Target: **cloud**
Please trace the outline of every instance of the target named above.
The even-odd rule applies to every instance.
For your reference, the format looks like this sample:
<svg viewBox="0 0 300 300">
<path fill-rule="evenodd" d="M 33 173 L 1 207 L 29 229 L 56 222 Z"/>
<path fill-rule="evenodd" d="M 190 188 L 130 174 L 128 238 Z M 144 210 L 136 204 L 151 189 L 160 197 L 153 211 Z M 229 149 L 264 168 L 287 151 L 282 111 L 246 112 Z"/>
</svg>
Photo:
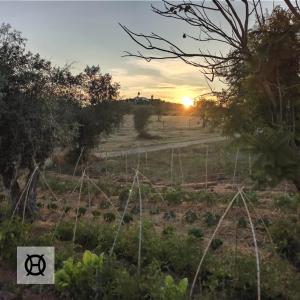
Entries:
<svg viewBox="0 0 300 300">
<path fill-rule="evenodd" d="M 181 102 L 181 97 L 188 96 L 193 98 L 208 92 L 208 87 L 199 69 L 196 68 L 177 60 L 173 60 L 153 61 L 149 62 L 139 59 L 130 59 L 125 63 L 123 68 L 119 68 L 111 69 L 110 72 L 112 74 L 115 81 L 120 82 L 121 86 L 121 94 L 126 97 L 135 97 L 139 91 L 142 96 L 150 97 L 151 95 L 169 101 Z"/>
</svg>

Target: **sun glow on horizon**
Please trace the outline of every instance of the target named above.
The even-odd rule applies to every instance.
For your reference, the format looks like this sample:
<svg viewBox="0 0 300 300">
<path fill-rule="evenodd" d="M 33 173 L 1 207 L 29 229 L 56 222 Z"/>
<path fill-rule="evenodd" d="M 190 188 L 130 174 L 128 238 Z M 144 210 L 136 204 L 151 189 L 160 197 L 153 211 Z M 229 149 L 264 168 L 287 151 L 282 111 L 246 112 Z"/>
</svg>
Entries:
<svg viewBox="0 0 300 300">
<path fill-rule="evenodd" d="M 190 97 L 186 96 L 185 95 L 182 99 L 182 103 L 186 109 L 187 108 L 188 108 L 192 106 L 193 105 L 193 101 Z"/>
</svg>

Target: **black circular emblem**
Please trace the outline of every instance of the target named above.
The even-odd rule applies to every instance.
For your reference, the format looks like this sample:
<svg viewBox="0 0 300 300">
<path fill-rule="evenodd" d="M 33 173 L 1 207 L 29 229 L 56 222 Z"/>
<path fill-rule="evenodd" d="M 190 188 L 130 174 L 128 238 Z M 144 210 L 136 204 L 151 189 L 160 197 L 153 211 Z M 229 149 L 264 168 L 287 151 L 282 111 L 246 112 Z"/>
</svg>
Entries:
<svg viewBox="0 0 300 300">
<path fill-rule="evenodd" d="M 34 276 L 38 276 L 40 275 L 44 276 L 44 272 L 46 268 L 46 262 L 44 258 L 44 255 L 38 255 L 36 254 L 32 255 L 28 255 L 27 253 L 27 258 L 25 261 L 25 269 L 27 272 L 26 276 L 30 275 Z"/>
</svg>

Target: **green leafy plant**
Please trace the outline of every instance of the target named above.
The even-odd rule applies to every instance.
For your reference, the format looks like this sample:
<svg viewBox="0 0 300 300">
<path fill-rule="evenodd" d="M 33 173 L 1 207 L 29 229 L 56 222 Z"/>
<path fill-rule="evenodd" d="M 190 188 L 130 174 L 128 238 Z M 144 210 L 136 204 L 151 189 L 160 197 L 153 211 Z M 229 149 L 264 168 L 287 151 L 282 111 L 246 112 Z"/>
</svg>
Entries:
<svg viewBox="0 0 300 300">
<path fill-rule="evenodd" d="M 187 299 L 188 278 L 181 279 L 178 284 L 176 284 L 172 276 L 168 275 L 165 279 L 164 285 L 161 289 L 161 294 L 159 298 L 159 299 L 164 300 L 180 300 Z"/>
<path fill-rule="evenodd" d="M 103 269 L 104 259 L 105 259 L 103 254 L 97 255 L 92 253 L 89 251 L 85 251 L 82 258 L 82 261 L 75 263 L 72 258 L 65 261 L 63 265 L 63 268 L 56 272 L 55 277 L 56 286 L 58 290 L 63 295 L 75 299 L 90 299 L 91 295 L 96 295 L 101 291 L 101 286 L 100 275 Z"/>
<path fill-rule="evenodd" d="M 78 217 L 80 217 L 84 215 L 85 215 L 85 214 L 87 210 L 85 207 L 79 207 L 78 212 Z"/>
<path fill-rule="evenodd" d="M 203 231 L 202 233 L 201 229 L 195 228 L 191 228 L 190 230 L 189 228 L 188 235 L 196 237 L 197 239 L 201 239 L 202 241 L 203 237 Z"/>
<path fill-rule="evenodd" d="M 220 239 L 213 239 L 211 244 L 211 248 L 214 250 L 216 250 L 222 246 L 223 245 L 223 241 Z"/>
<path fill-rule="evenodd" d="M 198 218 L 196 213 L 190 210 L 186 212 L 185 216 L 185 220 L 187 223 L 191 223 L 190 224 L 195 222 Z"/>
<path fill-rule="evenodd" d="M 123 222 L 126 224 L 127 224 L 133 221 L 133 218 L 130 214 L 126 213 L 123 218 Z"/>
<path fill-rule="evenodd" d="M 47 206 L 47 208 L 50 210 L 56 210 L 58 207 L 56 203 L 50 202 L 52 203 L 48 203 Z"/>
<path fill-rule="evenodd" d="M 282 210 L 297 211 L 297 210 L 299 203 L 299 197 L 296 195 L 290 194 L 286 194 L 288 195 L 284 195 L 274 198 L 273 202 L 275 207 L 282 209 Z"/>
<path fill-rule="evenodd" d="M 116 218 L 114 213 L 110 212 L 108 212 L 104 214 L 103 217 L 105 221 L 110 223 L 114 221 L 115 221 Z"/>
<path fill-rule="evenodd" d="M 163 218 L 167 221 L 175 220 L 176 218 L 176 214 L 173 210 L 169 210 L 165 212 Z"/>
<path fill-rule="evenodd" d="M 102 201 L 101 201 L 99 206 L 100 206 L 101 209 L 106 209 L 110 207 L 110 205 L 109 201 L 104 201 L 106 200 Z"/>
<path fill-rule="evenodd" d="M 244 217 L 240 217 L 238 220 L 238 226 L 242 228 L 246 228 L 248 224 L 246 219 Z"/>
<path fill-rule="evenodd" d="M 217 224 L 220 218 L 220 216 L 211 212 L 207 212 L 204 216 L 205 223 L 209 226 L 213 226 Z"/>
</svg>

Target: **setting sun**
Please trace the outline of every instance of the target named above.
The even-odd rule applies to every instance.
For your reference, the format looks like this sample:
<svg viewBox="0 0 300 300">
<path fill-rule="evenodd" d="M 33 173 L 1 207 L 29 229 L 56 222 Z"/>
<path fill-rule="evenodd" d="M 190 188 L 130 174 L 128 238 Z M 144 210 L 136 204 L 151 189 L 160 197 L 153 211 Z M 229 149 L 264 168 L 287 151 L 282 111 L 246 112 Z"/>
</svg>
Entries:
<svg viewBox="0 0 300 300">
<path fill-rule="evenodd" d="M 184 96 L 182 99 L 182 104 L 187 108 L 191 107 L 193 105 L 193 101 L 190 97 Z"/>
</svg>

